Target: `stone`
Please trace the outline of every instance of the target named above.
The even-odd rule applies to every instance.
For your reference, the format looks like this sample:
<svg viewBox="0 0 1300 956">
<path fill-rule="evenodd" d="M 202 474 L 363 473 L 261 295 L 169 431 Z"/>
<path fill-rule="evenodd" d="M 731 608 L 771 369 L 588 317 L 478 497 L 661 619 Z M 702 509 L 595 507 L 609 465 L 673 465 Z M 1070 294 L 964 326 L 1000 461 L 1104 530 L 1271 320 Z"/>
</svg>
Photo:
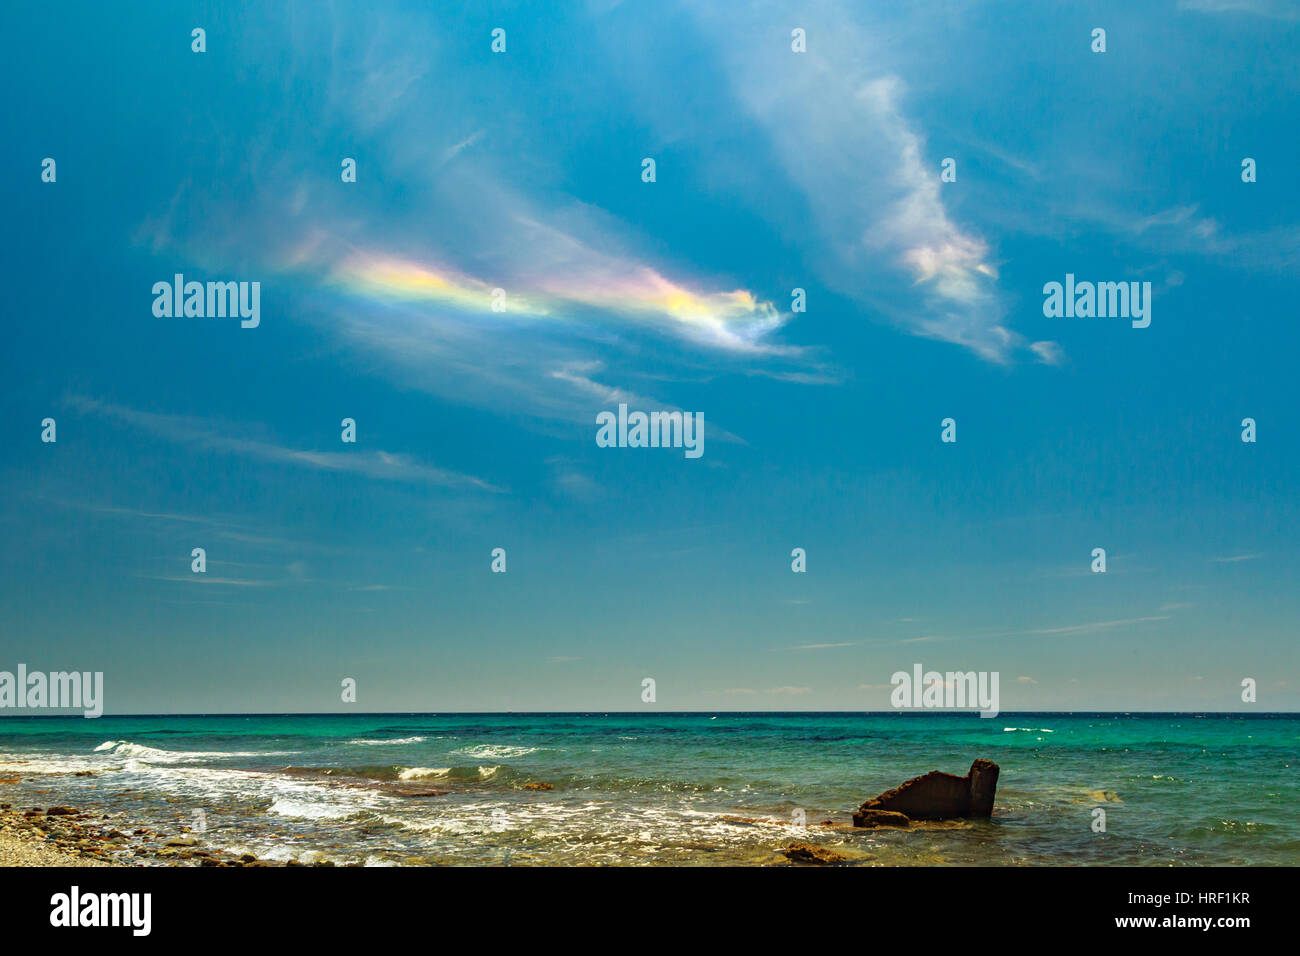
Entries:
<svg viewBox="0 0 1300 956">
<path fill-rule="evenodd" d="M 976 759 L 972 764 L 968 776 L 970 783 L 970 804 L 967 816 L 985 819 L 990 818 L 993 810 L 997 783 L 1000 772 L 998 765 L 988 759 Z"/>
<path fill-rule="evenodd" d="M 892 827 L 909 828 L 911 822 L 908 816 L 901 812 L 886 810 L 863 809 L 854 815 L 853 826 L 870 828 L 881 827 Z"/>
<path fill-rule="evenodd" d="M 820 865 L 832 865 L 846 862 L 847 858 L 832 850 L 812 844 L 796 841 L 787 845 L 782 851 L 787 858 L 795 862 L 812 863 Z"/>
<path fill-rule="evenodd" d="M 999 767 L 987 759 L 975 759 L 967 775 L 961 777 L 936 770 L 912 779 L 865 802 L 853 817 L 854 826 L 863 827 L 900 824 L 883 822 L 872 811 L 886 811 L 901 815 L 910 820 L 939 820 L 955 818 L 989 818 L 993 810 Z"/>
</svg>

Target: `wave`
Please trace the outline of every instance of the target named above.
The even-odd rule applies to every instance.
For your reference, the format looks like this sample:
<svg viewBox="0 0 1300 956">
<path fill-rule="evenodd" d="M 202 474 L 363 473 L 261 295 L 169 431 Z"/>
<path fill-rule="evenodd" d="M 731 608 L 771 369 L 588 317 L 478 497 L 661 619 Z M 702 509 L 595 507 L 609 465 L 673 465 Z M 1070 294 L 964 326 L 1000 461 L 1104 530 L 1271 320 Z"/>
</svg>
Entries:
<svg viewBox="0 0 1300 956">
<path fill-rule="evenodd" d="M 451 753 L 473 757 L 495 759 L 505 759 L 522 756 L 536 752 L 540 748 L 497 744 L 480 744 L 461 748 Z"/>
<path fill-rule="evenodd" d="M 194 760 L 239 758 L 248 758 L 289 755 L 299 751 L 170 751 L 125 741 L 106 741 L 93 749 L 93 753 L 103 753 L 116 757 L 148 763 L 175 763 Z"/>
<path fill-rule="evenodd" d="M 401 770 L 398 774 L 398 779 L 403 780 L 413 780 L 428 779 L 444 777 L 451 773 L 453 768 L 438 768 L 412 767 Z"/>
<path fill-rule="evenodd" d="M 364 807 L 332 804 L 296 799 L 289 797 L 281 797 L 274 800 L 267 812 L 283 816 L 315 820 L 341 819 L 363 811 Z"/>
<path fill-rule="evenodd" d="M 26 754 L 0 753 L 0 774 L 68 774 L 84 772 L 90 770 L 101 769 L 88 759 L 83 757 L 53 757 L 37 754 L 32 755 Z"/>
<path fill-rule="evenodd" d="M 436 780 L 440 783 L 472 783 L 494 778 L 499 782 L 515 779 L 519 774 L 504 766 L 465 765 L 442 767 L 432 767 L 397 765 L 365 765 L 361 766 L 289 766 L 280 768 L 279 773 L 289 777 L 332 781 L 343 784 L 407 782 Z"/>
<path fill-rule="evenodd" d="M 404 745 L 424 742 L 429 738 L 422 736 L 411 736 L 413 737 L 381 739 L 368 739 L 360 738 L 347 741 L 348 745 L 380 746 L 391 745 Z"/>
</svg>

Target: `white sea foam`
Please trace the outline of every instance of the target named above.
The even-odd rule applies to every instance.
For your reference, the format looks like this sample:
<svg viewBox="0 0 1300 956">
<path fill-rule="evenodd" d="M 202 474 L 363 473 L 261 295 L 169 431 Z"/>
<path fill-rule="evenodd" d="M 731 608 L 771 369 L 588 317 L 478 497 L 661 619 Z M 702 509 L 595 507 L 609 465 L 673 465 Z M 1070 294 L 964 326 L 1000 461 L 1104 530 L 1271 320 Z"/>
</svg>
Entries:
<svg viewBox="0 0 1300 956">
<path fill-rule="evenodd" d="M 401 771 L 398 776 L 402 780 L 413 780 L 433 778 L 444 776 L 450 772 L 452 768 L 440 768 L 412 767 Z"/>
<path fill-rule="evenodd" d="M 354 745 L 376 746 L 395 745 L 401 745 L 419 743 L 428 740 L 423 736 L 415 736 L 411 737 L 386 739 L 357 739 L 349 740 L 347 744 Z"/>
<path fill-rule="evenodd" d="M 504 759 L 523 756 L 535 752 L 539 748 L 498 744 L 480 744 L 461 748 L 451 752 L 455 754 L 479 758 Z"/>
<path fill-rule="evenodd" d="M 275 800 L 269 808 L 268 812 L 284 816 L 308 819 L 340 819 L 356 812 L 358 808 L 329 803 L 307 801 L 288 797 L 282 797 Z"/>
<path fill-rule="evenodd" d="M 11 753 L 0 753 L 0 773 L 17 774 L 65 774 L 97 769 L 97 765 L 86 758 L 70 757 L 51 757 L 39 754 Z"/>
<path fill-rule="evenodd" d="M 130 742 L 120 741 L 106 741 L 93 749 L 95 753 L 105 753 L 117 757 L 149 763 L 175 763 L 198 760 L 242 758 L 253 758 L 265 756 L 283 756 L 298 753 L 300 751 L 170 751 Z"/>
</svg>

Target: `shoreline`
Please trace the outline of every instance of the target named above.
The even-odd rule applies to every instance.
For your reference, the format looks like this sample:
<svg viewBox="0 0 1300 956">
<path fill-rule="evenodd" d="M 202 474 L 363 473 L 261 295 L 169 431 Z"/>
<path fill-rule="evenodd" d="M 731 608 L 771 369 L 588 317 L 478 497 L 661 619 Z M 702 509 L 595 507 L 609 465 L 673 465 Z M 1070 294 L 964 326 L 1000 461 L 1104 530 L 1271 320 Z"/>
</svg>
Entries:
<svg viewBox="0 0 1300 956">
<path fill-rule="evenodd" d="M 21 814 L 16 811 L 6 810 L 0 812 L 0 867 L 78 867 L 87 866 L 102 867 L 111 864 L 92 855 L 70 848 L 50 839 L 44 832 L 33 825 L 26 824 Z"/>
<path fill-rule="evenodd" d="M 337 863 L 327 860 L 314 862 L 263 860 L 249 853 L 237 854 L 204 846 L 187 828 L 179 837 L 141 826 L 129 831 L 114 826 L 131 827 L 120 815 L 66 806 L 18 808 L 0 802 L 0 868 L 40 867 L 247 867 L 364 866 L 360 863 Z M 874 860 L 874 855 L 820 845 L 815 834 L 856 829 L 850 824 L 827 819 L 811 825 L 801 834 L 783 832 L 775 838 L 768 864 L 839 864 Z M 770 826 L 775 831 L 786 831 L 786 825 L 778 820 L 727 815 L 718 819 L 735 826 Z M 941 822 L 938 827 L 961 825 Z"/>
<path fill-rule="evenodd" d="M 236 855 L 227 851 L 205 848 L 187 829 L 180 836 L 170 835 L 142 826 L 126 831 L 114 825 L 115 819 L 125 827 L 129 824 L 108 814 L 65 806 L 20 809 L 0 803 L 0 868 L 21 867 L 78 867 L 209 866 L 222 867 L 335 866 L 328 861 L 311 864 L 261 860 L 251 854 Z"/>
</svg>

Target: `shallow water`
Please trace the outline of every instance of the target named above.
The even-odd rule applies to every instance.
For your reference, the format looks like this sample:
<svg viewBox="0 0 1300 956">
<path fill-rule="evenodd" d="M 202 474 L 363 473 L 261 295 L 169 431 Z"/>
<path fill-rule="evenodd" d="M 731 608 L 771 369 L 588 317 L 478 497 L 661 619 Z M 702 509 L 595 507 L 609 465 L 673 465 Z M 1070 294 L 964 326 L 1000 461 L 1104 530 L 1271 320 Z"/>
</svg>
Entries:
<svg viewBox="0 0 1300 956">
<path fill-rule="evenodd" d="M 971 714 L 514 714 L 0 718 L 0 777 L 20 780 L 0 786 L 0 800 L 19 807 L 64 804 L 105 810 L 165 831 L 194 827 L 202 810 L 205 844 L 265 858 L 400 864 L 716 864 L 785 862 L 778 850 L 793 838 L 820 843 L 864 864 L 1300 864 L 1300 715 L 1004 714 L 990 720 Z M 843 824 L 861 801 L 932 768 L 963 774 L 974 757 L 989 757 L 1002 767 L 993 820 L 927 826 L 911 832 L 833 829 L 817 826 L 827 818 Z M 1106 832 L 1093 832 L 1094 807 L 1106 810 Z M 553 791 L 526 790 L 532 782 L 550 783 Z"/>
</svg>

